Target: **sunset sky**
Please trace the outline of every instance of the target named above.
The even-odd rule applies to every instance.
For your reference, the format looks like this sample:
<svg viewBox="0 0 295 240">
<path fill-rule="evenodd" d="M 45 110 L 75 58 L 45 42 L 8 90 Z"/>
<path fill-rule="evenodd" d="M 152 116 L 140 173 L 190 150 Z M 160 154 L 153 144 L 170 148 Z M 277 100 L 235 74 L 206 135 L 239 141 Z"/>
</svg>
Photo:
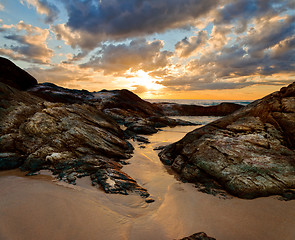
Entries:
<svg viewBox="0 0 295 240">
<path fill-rule="evenodd" d="M 8 58 L 33 75 L 40 82 L 51 82 L 64 87 L 97 91 L 104 89 L 117 89 L 128 88 L 143 98 L 192 99 L 250 100 L 260 98 L 295 81 L 295 0 L 125 0 L 0 0 L 0 55 Z"/>
</svg>

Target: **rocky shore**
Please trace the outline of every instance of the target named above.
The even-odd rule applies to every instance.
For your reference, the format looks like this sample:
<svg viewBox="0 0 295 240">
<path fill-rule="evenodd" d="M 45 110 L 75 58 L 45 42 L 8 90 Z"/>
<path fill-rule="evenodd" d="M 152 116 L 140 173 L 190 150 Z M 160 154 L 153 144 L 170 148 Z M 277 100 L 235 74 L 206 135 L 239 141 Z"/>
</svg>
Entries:
<svg viewBox="0 0 295 240">
<path fill-rule="evenodd" d="M 122 165 L 127 164 L 126 160 L 132 156 L 133 148 L 128 139 L 145 143 L 149 142 L 146 138 L 137 134 L 154 134 L 162 127 L 181 125 L 193 125 L 192 123 L 167 117 L 161 109 L 148 102 L 143 100 L 128 90 L 120 90 L 93 92 L 89 92 L 85 90 L 72 90 L 57 86 L 51 83 L 38 84 L 36 79 L 10 61 L 4 58 L 0 58 L 1 67 L 0 82 L 0 170 L 6 170 L 18 167 L 32 175 L 43 169 L 50 169 L 58 179 L 74 184 L 77 178 L 89 176 L 93 184 L 103 189 L 108 193 L 128 194 L 133 191 L 145 198 L 147 202 L 151 202 L 147 190 L 138 185 L 134 179 L 122 171 Z"/>
<path fill-rule="evenodd" d="M 198 183 L 202 191 L 209 192 L 213 189 L 225 189 L 230 193 L 242 198 L 252 198 L 276 194 L 280 194 L 286 199 L 294 198 L 295 179 L 294 175 L 295 143 L 295 83 L 243 108 L 238 105 L 222 104 L 197 113 L 196 109 L 204 109 L 197 106 L 186 106 L 171 104 L 153 104 L 143 100 L 128 90 L 103 90 L 99 92 L 89 92 L 85 90 L 73 90 L 60 87 L 50 83 L 37 84 L 37 80 L 8 60 L 0 57 L 1 64 L 0 87 L 0 171 L 19 167 L 31 174 L 43 169 L 49 169 L 61 180 L 74 184 L 76 179 L 85 176 L 90 176 L 93 185 L 103 188 L 106 192 L 126 194 L 133 191 L 146 198 L 150 195 L 147 190 L 137 184 L 135 180 L 122 171 L 122 167 L 134 152 L 130 140 L 147 143 L 148 139 L 142 136 L 156 133 L 161 127 L 194 124 L 168 117 L 177 114 L 183 115 L 202 114 L 212 114 L 213 108 L 221 115 L 231 112 L 233 113 L 186 135 L 182 140 L 167 147 L 160 153 L 160 159 L 174 170 L 185 181 Z"/>
<path fill-rule="evenodd" d="M 177 142 L 166 147 L 159 155 L 161 160 L 164 164 L 169 165 L 180 176 L 182 180 L 196 183 L 205 191 L 210 192 L 214 188 L 219 188 L 224 189 L 230 193 L 241 198 L 252 198 L 280 194 L 286 200 L 295 198 L 295 106 L 295 82 L 287 87 L 282 88 L 279 92 L 276 92 L 256 101 L 226 117 L 222 118 L 194 131 L 187 134 L 184 138 Z"/>
</svg>

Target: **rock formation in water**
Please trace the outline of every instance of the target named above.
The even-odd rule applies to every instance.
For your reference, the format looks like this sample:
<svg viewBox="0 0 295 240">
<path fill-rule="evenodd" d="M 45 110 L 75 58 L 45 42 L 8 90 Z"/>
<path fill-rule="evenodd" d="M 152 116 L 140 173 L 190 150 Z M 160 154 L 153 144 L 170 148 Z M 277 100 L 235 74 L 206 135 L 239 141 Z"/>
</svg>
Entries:
<svg viewBox="0 0 295 240">
<path fill-rule="evenodd" d="M 188 237 L 183 238 L 180 240 L 215 240 L 217 239 L 207 236 L 207 234 L 203 232 L 198 232 L 200 233 L 196 233 Z"/>
<path fill-rule="evenodd" d="M 164 103 L 154 103 L 155 106 L 161 109 L 166 116 L 225 116 L 230 114 L 238 110 L 243 107 L 242 105 L 233 103 L 228 103 L 224 102 L 217 105 L 211 106 L 203 106 L 184 104 L 171 103 L 167 103 L 163 102 Z"/>
<path fill-rule="evenodd" d="M 166 147 L 159 155 L 163 163 L 171 166 L 180 176 L 185 181 L 200 183 L 216 182 L 233 195 L 243 198 L 252 198 L 280 194 L 287 199 L 294 199 L 295 177 L 295 82 L 287 87 L 282 88 L 279 92 L 276 92 L 252 103 L 234 113 L 193 131 L 187 134 L 184 138 L 177 142 Z"/>
</svg>

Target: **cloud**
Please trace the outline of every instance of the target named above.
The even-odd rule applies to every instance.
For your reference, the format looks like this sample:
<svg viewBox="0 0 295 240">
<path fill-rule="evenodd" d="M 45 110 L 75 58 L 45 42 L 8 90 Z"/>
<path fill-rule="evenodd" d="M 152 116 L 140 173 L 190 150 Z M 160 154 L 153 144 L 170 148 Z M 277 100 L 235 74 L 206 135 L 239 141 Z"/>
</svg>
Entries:
<svg viewBox="0 0 295 240">
<path fill-rule="evenodd" d="M 208 39 L 207 32 L 205 31 L 199 31 L 197 34 L 197 36 L 193 36 L 189 38 L 187 38 L 187 37 L 180 41 L 175 45 L 175 49 L 179 57 L 183 58 L 184 57 L 188 57 L 197 52 L 200 48 L 206 44 Z"/>
<path fill-rule="evenodd" d="M 130 44 L 123 44 L 113 45 L 115 44 L 104 45 L 90 61 L 80 66 L 94 69 L 97 71 L 103 71 L 105 75 L 111 74 L 116 76 L 124 74 L 127 70 L 134 71 L 142 70 L 146 72 L 160 69 L 166 67 L 169 63 L 169 58 L 173 56 L 173 53 L 168 51 L 161 51 L 164 45 L 163 41 L 157 40 L 150 42 L 142 38 L 131 41 Z"/>
<path fill-rule="evenodd" d="M 204 16 L 212 9 L 217 6 L 218 0 L 201 0 L 197 1 L 187 0 L 160 0 L 110 0 L 104 1 L 82 0 L 69 0 L 64 2 L 69 18 L 67 23 L 62 25 L 57 25 L 55 29 L 58 34 L 60 39 L 63 39 L 73 47 L 79 47 L 87 49 L 92 49 L 96 46 L 94 40 L 96 38 L 96 44 L 109 40 L 119 40 L 136 37 L 145 36 L 150 34 L 163 32 L 170 29 L 181 28 L 192 26 L 199 17 Z"/>
<path fill-rule="evenodd" d="M 11 40 L 17 43 L 17 45 L 11 45 L 9 46 L 5 44 L 0 50 L 1 54 L 9 57 L 15 60 L 22 60 L 42 64 L 49 64 L 50 60 L 53 55 L 53 50 L 49 49 L 47 45 L 46 41 L 49 35 L 49 31 L 47 29 L 43 29 L 27 24 L 21 21 L 15 25 L 6 25 L 2 26 L 3 31 L 10 34 L 5 36 L 6 39 Z"/>
<path fill-rule="evenodd" d="M 39 82 L 52 82 L 52 83 L 65 85 L 70 83 L 88 81 L 92 81 L 93 77 L 91 73 L 86 71 L 82 71 L 76 66 L 65 66 L 61 65 L 57 65 L 53 67 L 44 69 L 36 67 L 31 68 L 27 68 L 26 71 L 27 71 L 38 79 Z"/>
<path fill-rule="evenodd" d="M 59 11 L 57 7 L 54 4 L 50 3 L 46 0 L 21 0 L 21 2 L 23 5 L 25 1 L 27 5 L 27 6 L 31 6 L 35 7 L 37 12 L 42 15 L 46 15 L 45 22 L 48 23 L 52 23 L 58 16 Z"/>
<path fill-rule="evenodd" d="M 295 67 L 295 17 L 286 14 L 274 15 L 272 17 L 259 15 L 259 19 L 253 18 L 246 30 L 243 34 L 233 35 L 233 24 L 214 25 L 206 49 L 202 51 L 200 57 L 192 60 L 184 67 L 179 67 L 178 74 L 167 74 L 161 84 L 176 90 L 192 90 L 215 89 L 238 89 L 253 85 L 275 85 L 273 84 L 283 85 L 294 81 Z M 275 82 L 268 80 L 275 77 L 279 78 Z"/>
<path fill-rule="evenodd" d="M 132 91 L 137 94 L 141 94 L 142 93 L 148 92 L 148 91 L 147 87 L 140 85 L 133 85 L 132 87 L 136 88 L 133 90 Z"/>
<path fill-rule="evenodd" d="M 50 67 L 41 68 L 37 66 L 24 69 L 27 71 L 37 79 L 39 83 L 45 82 L 49 82 L 54 83 L 60 86 L 71 88 L 86 89 L 90 91 L 98 91 L 102 89 L 126 88 L 126 86 L 119 81 L 117 81 L 112 77 L 103 76 L 101 73 L 97 73 L 90 69 L 82 69 L 78 66 L 74 64 L 65 64 L 61 63 L 61 64 L 54 65 Z"/>
<path fill-rule="evenodd" d="M 249 53 L 254 57 L 263 54 L 262 52 L 267 49 L 277 44 L 281 41 L 295 34 L 295 16 L 289 16 L 284 19 L 279 19 L 275 18 L 262 21 L 256 24 L 255 27 L 251 28 L 244 40 L 240 43 L 249 47 Z"/>
<path fill-rule="evenodd" d="M 288 8 L 292 7 L 291 0 L 279 0 L 281 1 L 275 0 L 238 0 L 234 1 L 230 1 L 223 7 L 219 9 L 216 13 L 214 22 L 216 25 L 234 23 L 240 22 L 247 21 L 253 18 L 258 19 L 268 17 L 266 18 L 271 18 L 283 12 Z"/>
<path fill-rule="evenodd" d="M 3 4 L 1 2 L 0 4 L 0 11 L 3 11 L 5 8 Z"/>
</svg>

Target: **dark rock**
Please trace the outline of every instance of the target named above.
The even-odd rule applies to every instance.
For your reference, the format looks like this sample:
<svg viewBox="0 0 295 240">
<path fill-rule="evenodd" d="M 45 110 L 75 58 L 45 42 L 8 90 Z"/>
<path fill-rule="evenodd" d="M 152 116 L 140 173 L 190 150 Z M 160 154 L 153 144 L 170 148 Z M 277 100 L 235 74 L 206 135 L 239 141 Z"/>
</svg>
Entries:
<svg viewBox="0 0 295 240">
<path fill-rule="evenodd" d="M 180 176 L 184 180 L 199 183 L 204 182 L 208 184 L 211 181 L 219 184 L 230 193 L 241 198 L 252 198 L 280 194 L 291 195 L 287 191 L 295 188 L 295 107 L 295 82 L 290 86 L 256 101 L 226 117 L 217 120 L 201 128 L 195 130 L 186 135 L 183 139 L 173 144 L 166 147 L 159 155 L 163 163 L 171 166 Z"/>
<path fill-rule="evenodd" d="M 183 238 L 180 240 L 215 240 L 217 239 L 207 236 L 207 234 L 203 232 L 198 232 L 200 233 L 196 233 L 188 237 Z"/>
<path fill-rule="evenodd" d="M 151 203 L 155 202 L 155 200 L 150 198 L 146 198 L 145 201 L 147 203 Z"/>
<path fill-rule="evenodd" d="M 225 103 L 227 102 L 212 106 L 206 106 L 190 105 L 186 104 L 168 103 L 154 103 L 154 105 L 163 110 L 164 114 L 167 116 L 224 116 L 232 113 L 238 110 L 244 106 L 238 104 L 232 103 Z"/>
<path fill-rule="evenodd" d="M 132 132 L 138 134 L 150 135 L 158 132 L 158 130 L 152 126 L 145 122 L 134 122 L 134 123 L 127 127 L 126 131 Z"/>
<path fill-rule="evenodd" d="M 97 99 L 98 99 L 99 107 L 103 112 L 107 109 L 117 111 L 117 109 L 125 110 L 129 116 L 133 116 L 137 115 L 138 117 L 142 117 L 146 118 L 152 115 L 159 115 L 163 116 L 163 113 L 161 109 L 146 101 L 142 99 L 130 91 L 125 89 L 121 90 L 113 90 L 109 91 L 107 90 L 103 90 L 94 94 Z M 121 113 L 122 115 L 122 110 Z"/>
<path fill-rule="evenodd" d="M 70 104 L 77 103 L 81 104 L 84 103 L 91 103 L 91 101 L 94 100 L 94 95 L 86 90 L 81 90 L 69 89 L 58 86 L 52 83 L 43 83 L 36 85 L 28 90 L 28 92 L 32 93 L 32 94 L 45 100 L 48 101 L 56 103 L 60 102 L 61 103 L 72 103 Z"/>
<path fill-rule="evenodd" d="M 32 95 L 27 92 L 21 92 L 7 85 L 0 83 L 0 158 L 0 169 L 9 169 L 19 167 L 27 172 L 31 175 L 42 169 L 50 169 L 59 179 L 75 185 L 76 177 L 90 176 L 95 184 L 101 185 L 106 192 L 127 194 L 131 191 L 135 192 L 145 198 L 149 195 L 147 191 L 136 183 L 136 181 L 121 171 L 122 166 L 119 162 L 123 159 L 129 159 L 134 148 L 124 138 L 124 134 L 119 125 L 113 120 L 93 106 L 86 104 L 70 104 L 46 102 L 42 99 Z"/>
<path fill-rule="evenodd" d="M 0 170 L 7 170 L 16 168 L 22 165 L 24 161 L 25 160 L 23 156 L 20 156 L 14 153 L 0 153 Z"/>
<path fill-rule="evenodd" d="M 4 83 L 10 86 L 20 90 L 26 90 L 36 85 L 37 84 L 37 80 L 25 71 L 18 67 L 8 59 L 1 57 L 0 58 L 0 82 Z"/>
<path fill-rule="evenodd" d="M 162 150 L 167 146 L 159 146 L 153 149 L 154 150 Z"/>
</svg>

